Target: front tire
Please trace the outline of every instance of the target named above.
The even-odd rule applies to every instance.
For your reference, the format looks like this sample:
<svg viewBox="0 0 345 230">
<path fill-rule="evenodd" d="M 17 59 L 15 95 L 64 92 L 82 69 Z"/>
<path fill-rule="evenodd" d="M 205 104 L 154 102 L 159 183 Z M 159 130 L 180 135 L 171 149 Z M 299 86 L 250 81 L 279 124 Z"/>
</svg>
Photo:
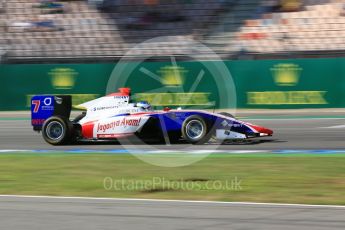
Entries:
<svg viewBox="0 0 345 230">
<path fill-rule="evenodd" d="M 183 122 L 181 133 L 182 131 L 182 137 L 187 141 L 190 143 L 195 144 L 203 144 L 207 142 L 210 139 L 209 132 L 210 131 L 209 126 L 205 120 L 205 119 L 200 116 L 196 115 L 193 115 L 189 117 Z"/>
<path fill-rule="evenodd" d="M 42 135 L 45 141 L 50 144 L 55 145 L 61 145 L 69 143 L 71 140 L 72 133 L 73 129 L 73 126 L 68 120 L 58 116 L 54 116 L 49 118 L 44 122 L 42 129 Z"/>
</svg>

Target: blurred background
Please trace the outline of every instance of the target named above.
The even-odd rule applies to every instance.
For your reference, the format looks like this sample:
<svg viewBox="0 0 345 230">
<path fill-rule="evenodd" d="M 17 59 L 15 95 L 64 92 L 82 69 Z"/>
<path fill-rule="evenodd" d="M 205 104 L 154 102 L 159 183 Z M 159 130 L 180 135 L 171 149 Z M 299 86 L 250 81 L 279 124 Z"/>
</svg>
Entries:
<svg viewBox="0 0 345 230">
<path fill-rule="evenodd" d="M 294 57 L 311 57 L 340 56 L 344 54 L 345 46 L 345 2 L 341 0 L 91 0 L 87 1 L 75 0 L 56 1 L 48 0 L 1 0 L 0 7 L 0 42 L 1 58 L 3 62 L 44 62 L 57 60 L 70 61 L 96 61 L 113 60 L 120 57 L 135 44 L 159 36 L 174 36 L 171 42 L 166 42 L 162 44 L 154 44 L 148 49 L 138 50 L 137 55 L 145 54 L 159 56 L 172 54 L 181 56 L 189 54 L 188 43 L 184 44 L 186 40 L 191 39 L 199 41 L 213 49 L 224 58 L 238 59 L 243 58 L 278 58 L 287 56 Z"/>
<path fill-rule="evenodd" d="M 129 50 L 138 44 L 148 40 L 145 45 L 136 47 L 126 58 L 136 61 L 145 59 L 143 63 L 130 74 L 128 84 L 122 86 L 132 87 L 134 93 L 149 91 L 154 87 L 165 87 L 163 94 L 155 94 L 156 105 L 208 105 L 219 97 L 216 86 L 210 84 L 208 79 L 214 78 L 217 74 L 203 69 L 201 61 L 214 60 L 211 50 L 220 56 L 231 73 L 236 90 L 238 108 L 340 108 L 345 108 L 345 65 L 345 0 L 88 0 L 53 1 L 49 0 L 0 0 L 0 74 L 2 86 L 0 101 L 0 110 L 25 110 L 29 108 L 31 96 L 37 94 L 72 94 L 75 104 L 90 100 L 105 94 L 106 86 L 116 64 Z M 179 96 L 165 93 L 188 91 L 202 69 L 205 73 L 204 79 L 194 91 L 202 94 L 184 95 L 192 101 L 179 100 Z M 210 50 L 197 48 L 193 42 L 206 45 Z M 150 100 L 153 96 L 140 94 L 138 98 Z M 148 71 L 162 80 L 154 82 Z M 164 35 L 165 39 L 150 40 Z M 171 56 L 178 62 L 171 61 Z M 198 61 L 191 59 L 196 56 Z"/>
</svg>

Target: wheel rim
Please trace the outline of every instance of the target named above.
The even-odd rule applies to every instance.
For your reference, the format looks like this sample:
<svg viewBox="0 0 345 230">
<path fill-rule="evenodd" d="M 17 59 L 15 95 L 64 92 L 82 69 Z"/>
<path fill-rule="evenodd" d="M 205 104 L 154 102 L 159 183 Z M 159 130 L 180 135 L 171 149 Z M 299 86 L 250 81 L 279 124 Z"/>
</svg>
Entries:
<svg viewBox="0 0 345 230">
<path fill-rule="evenodd" d="M 204 127 L 201 121 L 197 120 L 191 120 L 193 121 L 189 121 L 186 126 L 186 134 L 190 139 L 195 140 L 200 139 L 198 138 L 202 137 L 204 131 Z"/>
<path fill-rule="evenodd" d="M 62 138 L 64 132 L 64 128 L 62 124 L 60 122 L 56 121 L 52 121 L 47 125 L 46 132 L 48 138 L 52 140 L 58 140 Z"/>
</svg>

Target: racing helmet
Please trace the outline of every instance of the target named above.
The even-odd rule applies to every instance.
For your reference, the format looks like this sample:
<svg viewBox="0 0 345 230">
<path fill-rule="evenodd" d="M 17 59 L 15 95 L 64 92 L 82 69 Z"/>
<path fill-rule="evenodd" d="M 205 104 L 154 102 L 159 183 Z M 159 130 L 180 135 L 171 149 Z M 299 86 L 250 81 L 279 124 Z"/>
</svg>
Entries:
<svg viewBox="0 0 345 230">
<path fill-rule="evenodd" d="M 141 101 L 136 103 L 136 107 L 142 108 L 143 110 L 150 111 L 151 109 L 151 105 L 146 101 Z"/>
</svg>

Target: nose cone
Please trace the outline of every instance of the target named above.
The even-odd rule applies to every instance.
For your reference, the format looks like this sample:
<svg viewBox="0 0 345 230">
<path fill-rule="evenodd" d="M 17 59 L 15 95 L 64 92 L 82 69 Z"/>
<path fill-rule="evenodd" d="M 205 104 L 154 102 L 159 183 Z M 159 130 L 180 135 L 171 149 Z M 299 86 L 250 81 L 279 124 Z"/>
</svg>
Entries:
<svg viewBox="0 0 345 230">
<path fill-rule="evenodd" d="M 255 130 L 261 134 L 262 134 L 266 135 L 271 136 L 273 135 L 273 131 L 270 129 L 263 127 L 255 125 L 250 125 L 251 127 L 255 129 Z"/>
</svg>

